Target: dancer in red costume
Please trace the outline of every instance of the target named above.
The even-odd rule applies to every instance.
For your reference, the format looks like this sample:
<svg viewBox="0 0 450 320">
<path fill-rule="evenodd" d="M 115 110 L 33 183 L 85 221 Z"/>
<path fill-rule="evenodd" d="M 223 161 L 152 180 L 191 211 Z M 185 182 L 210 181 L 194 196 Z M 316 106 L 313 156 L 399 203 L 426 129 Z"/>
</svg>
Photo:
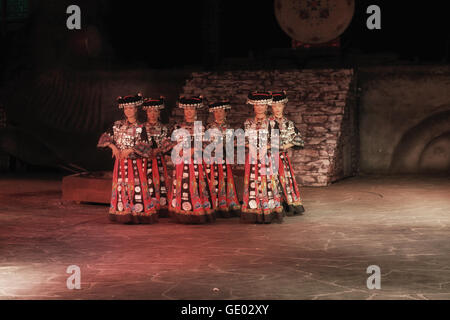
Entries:
<svg viewBox="0 0 450 320">
<path fill-rule="evenodd" d="M 212 112 L 214 116 L 214 121 L 207 126 L 207 129 L 217 130 L 221 137 L 222 150 L 222 154 L 213 154 L 210 159 L 211 161 L 206 164 L 206 171 L 208 175 L 208 181 L 213 191 L 213 200 L 217 209 L 218 214 L 222 217 L 226 218 L 239 215 L 240 206 L 237 195 L 231 166 L 226 159 L 226 148 L 227 144 L 233 143 L 233 133 L 229 125 L 226 120 L 226 110 L 231 108 L 229 101 L 220 101 L 209 105 L 209 112 Z"/>
<path fill-rule="evenodd" d="M 272 97 L 271 93 L 265 92 L 251 92 L 248 97 L 247 103 L 253 105 L 255 114 L 254 118 L 247 119 L 244 124 L 246 133 L 249 137 L 248 152 L 245 163 L 244 188 L 242 212 L 241 217 L 243 221 L 250 221 L 258 223 L 270 223 L 274 221 L 282 222 L 283 218 L 282 207 L 280 200 L 280 195 L 278 189 L 278 181 L 277 172 L 274 168 L 272 151 L 270 149 L 272 134 L 270 121 L 266 115 L 267 107 L 272 101 Z M 256 147 L 257 152 L 251 152 Z M 265 145 L 264 141 L 268 142 Z"/>
<path fill-rule="evenodd" d="M 151 157 L 152 151 L 145 128 L 137 119 L 137 108 L 143 104 L 142 94 L 134 96 L 119 97 L 117 100 L 118 106 L 124 111 L 125 119 L 116 121 L 109 130 L 101 135 L 98 143 L 98 147 L 103 148 L 107 147 L 111 148 L 115 161 L 113 175 L 111 203 L 109 213 L 110 220 L 122 223 L 152 223 L 158 221 L 157 211 L 154 203 L 151 199 L 149 193 L 149 188 L 154 188 L 153 184 L 148 185 L 146 175 L 143 164 L 144 158 Z"/>
<path fill-rule="evenodd" d="M 179 142 L 178 147 L 173 150 L 172 155 L 172 159 L 175 165 L 172 187 L 169 200 L 169 210 L 179 223 L 194 224 L 212 222 L 215 220 L 215 208 L 212 198 L 212 192 L 207 180 L 207 175 L 202 161 L 203 137 L 203 130 L 194 134 L 194 129 L 196 118 L 196 110 L 204 106 L 203 98 L 201 97 L 181 97 L 178 102 L 178 106 L 184 110 L 184 122 L 175 125 L 172 138 L 178 134 L 189 133 L 188 139 L 182 138 Z M 180 157 L 178 164 L 174 159 L 177 152 Z M 178 149 L 179 146 L 185 144 L 185 149 Z"/>
<path fill-rule="evenodd" d="M 171 185 L 168 177 L 168 173 L 165 158 L 165 154 L 170 148 L 170 140 L 168 128 L 160 122 L 160 110 L 165 109 L 165 104 L 164 97 L 160 97 L 156 99 L 149 98 L 145 99 L 142 108 L 146 111 L 147 119 L 145 126 L 148 138 L 153 145 L 153 158 L 144 158 L 144 169 L 147 175 L 147 181 L 149 185 L 153 185 L 155 187 L 149 189 L 150 196 L 155 205 L 160 217 L 167 217 L 168 201 L 168 194 Z"/>
</svg>

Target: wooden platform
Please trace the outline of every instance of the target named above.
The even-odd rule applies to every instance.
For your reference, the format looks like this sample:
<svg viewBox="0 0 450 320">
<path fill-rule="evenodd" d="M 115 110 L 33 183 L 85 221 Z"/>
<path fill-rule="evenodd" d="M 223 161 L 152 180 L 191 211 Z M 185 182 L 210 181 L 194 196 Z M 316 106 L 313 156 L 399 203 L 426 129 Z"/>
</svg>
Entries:
<svg viewBox="0 0 450 320">
<path fill-rule="evenodd" d="M 76 174 L 64 177 L 62 181 L 62 200 L 67 201 L 83 202 L 102 203 L 109 204 L 111 199 L 112 177 L 112 172 L 90 172 L 86 173 Z"/>
<path fill-rule="evenodd" d="M 95 203 L 102 203 L 109 204 L 111 199 L 112 177 L 112 172 L 102 171 L 98 172 L 92 172 L 70 175 L 63 178 L 62 183 L 62 201 L 74 201 L 78 203 L 84 202 Z M 236 189 L 239 199 L 242 199 L 243 188 L 244 170 L 235 169 L 233 170 Z"/>
</svg>

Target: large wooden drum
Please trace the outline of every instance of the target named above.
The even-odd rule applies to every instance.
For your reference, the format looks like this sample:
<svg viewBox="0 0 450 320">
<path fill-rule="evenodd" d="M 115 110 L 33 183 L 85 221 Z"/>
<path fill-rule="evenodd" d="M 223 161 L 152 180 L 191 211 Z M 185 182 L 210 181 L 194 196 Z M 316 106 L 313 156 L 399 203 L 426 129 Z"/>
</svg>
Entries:
<svg viewBox="0 0 450 320">
<path fill-rule="evenodd" d="M 310 44 L 315 44 L 328 42 L 340 36 L 350 24 L 355 10 L 355 4 L 354 0 L 275 0 L 275 14 L 278 22 L 281 27 L 292 39 Z"/>
</svg>

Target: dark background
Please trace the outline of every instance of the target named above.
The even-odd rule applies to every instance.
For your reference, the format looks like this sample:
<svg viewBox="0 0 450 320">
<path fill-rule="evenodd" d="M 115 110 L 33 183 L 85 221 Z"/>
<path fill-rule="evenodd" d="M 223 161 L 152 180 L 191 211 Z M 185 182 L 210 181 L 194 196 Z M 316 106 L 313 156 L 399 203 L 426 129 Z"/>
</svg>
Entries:
<svg viewBox="0 0 450 320">
<path fill-rule="evenodd" d="M 214 1 L 206 0 L 186 1 L 178 1 L 174 9 L 173 3 L 165 1 L 127 1 L 127 6 L 122 2 L 113 2 L 104 27 L 110 31 L 112 47 L 121 61 L 132 59 L 141 59 L 156 67 L 163 65 L 167 66 L 200 63 L 204 58 L 205 40 L 208 35 L 202 27 L 212 17 L 207 15 L 208 9 Z M 353 22 L 341 37 L 343 50 L 358 49 L 364 54 L 383 52 L 393 52 L 398 54 L 400 59 L 430 61 L 441 61 L 449 58 L 449 29 L 450 14 L 446 7 L 446 1 L 413 2 L 409 1 L 379 1 L 357 0 Z M 247 57 L 250 51 L 264 51 L 273 48 L 290 48 L 291 40 L 280 28 L 274 15 L 273 0 L 244 1 L 234 0 L 226 0 L 219 3 L 217 12 L 211 11 L 218 15 L 219 29 L 217 33 L 219 54 L 220 59 L 232 57 Z M 367 30 L 366 25 L 367 15 L 366 10 L 370 4 L 380 5 L 382 16 L 382 30 Z M 143 41 L 143 50 L 131 53 L 124 44 L 128 41 L 137 43 Z"/>
<path fill-rule="evenodd" d="M 172 1 L 127 1 L 128 5 L 121 2 L 113 2 L 105 26 L 111 33 L 111 43 L 120 60 L 141 59 L 153 66 L 201 63 L 204 58 L 205 43 L 204 38 L 208 36 L 202 28 L 211 18 L 208 13 L 218 14 L 219 29 L 217 33 L 219 54 L 220 58 L 239 57 L 247 57 L 250 51 L 262 51 L 274 48 L 290 48 L 291 40 L 280 28 L 275 18 L 272 0 L 247 1 L 229 0 L 219 2 L 217 13 L 208 9 L 214 1 L 208 0 L 187 1 L 176 2 L 175 9 Z M 401 59 L 432 61 L 441 61 L 448 58 L 449 30 L 449 14 L 444 1 L 413 2 L 409 1 L 376 1 L 356 0 L 355 16 L 350 26 L 342 36 L 343 50 L 358 49 L 363 53 L 392 52 L 397 53 Z M 367 30 L 366 25 L 367 15 L 366 10 L 370 4 L 380 5 L 382 16 L 382 30 Z M 127 41 L 136 42 L 144 41 L 143 51 L 130 52 L 123 43 Z M 161 50 L 154 52 L 155 47 Z"/>
<path fill-rule="evenodd" d="M 7 26 L 2 22 L 2 46 L 1 61 L 3 66 L 24 57 L 27 62 L 36 51 L 44 51 L 42 56 L 48 58 L 48 64 L 75 64 L 79 67 L 95 64 L 106 64 L 110 66 L 141 65 L 153 68 L 177 68 L 189 65 L 201 65 L 207 68 L 216 68 L 231 58 L 257 59 L 270 57 L 272 49 L 284 49 L 288 54 L 292 41 L 280 28 L 275 18 L 273 0 L 245 0 L 141 1 L 133 0 L 123 1 L 107 0 L 75 1 L 29 0 L 30 13 L 27 19 Z M 449 62 L 449 15 L 445 1 L 412 2 L 408 1 L 379 1 L 357 0 L 354 17 L 349 27 L 341 36 L 340 57 L 357 55 L 394 54 L 396 60 L 410 63 Z M 85 32 L 87 27 L 95 27 L 103 46 L 98 54 L 86 56 L 67 42 L 67 38 L 84 37 L 76 33 Z M 64 26 L 68 15 L 64 11 L 68 4 L 78 4 L 82 11 L 82 31 L 70 31 Z M 366 29 L 367 7 L 372 4 L 381 6 L 382 30 L 370 30 Z M 356 63 L 350 59 L 350 64 Z"/>
</svg>

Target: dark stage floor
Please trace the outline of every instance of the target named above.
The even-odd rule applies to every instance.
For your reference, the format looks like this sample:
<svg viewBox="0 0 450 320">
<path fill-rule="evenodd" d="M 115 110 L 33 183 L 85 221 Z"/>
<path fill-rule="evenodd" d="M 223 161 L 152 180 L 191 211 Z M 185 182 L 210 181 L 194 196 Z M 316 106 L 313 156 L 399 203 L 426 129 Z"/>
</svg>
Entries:
<svg viewBox="0 0 450 320">
<path fill-rule="evenodd" d="M 102 205 L 81 205 L 60 203 L 60 180 L 49 177 L 45 179 L 37 177 L 12 178 L 2 177 L 0 181 L 0 299 L 450 299 L 450 179 L 435 177 L 364 177 L 348 179 L 326 188 L 301 188 L 307 212 L 301 217 L 286 217 L 284 224 L 261 225 L 241 224 L 237 218 L 226 220 L 220 219 L 213 225 L 188 226 L 176 224 L 164 218 L 157 225 L 141 225 L 135 226 L 111 224 L 106 217 L 107 207 Z M 69 290 L 66 286 L 67 275 L 66 270 L 69 265 L 78 265 L 81 269 L 81 290 Z M 366 270 L 369 265 L 378 265 L 381 269 L 381 290 L 369 290 L 366 286 L 367 275 Z"/>
</svg>

